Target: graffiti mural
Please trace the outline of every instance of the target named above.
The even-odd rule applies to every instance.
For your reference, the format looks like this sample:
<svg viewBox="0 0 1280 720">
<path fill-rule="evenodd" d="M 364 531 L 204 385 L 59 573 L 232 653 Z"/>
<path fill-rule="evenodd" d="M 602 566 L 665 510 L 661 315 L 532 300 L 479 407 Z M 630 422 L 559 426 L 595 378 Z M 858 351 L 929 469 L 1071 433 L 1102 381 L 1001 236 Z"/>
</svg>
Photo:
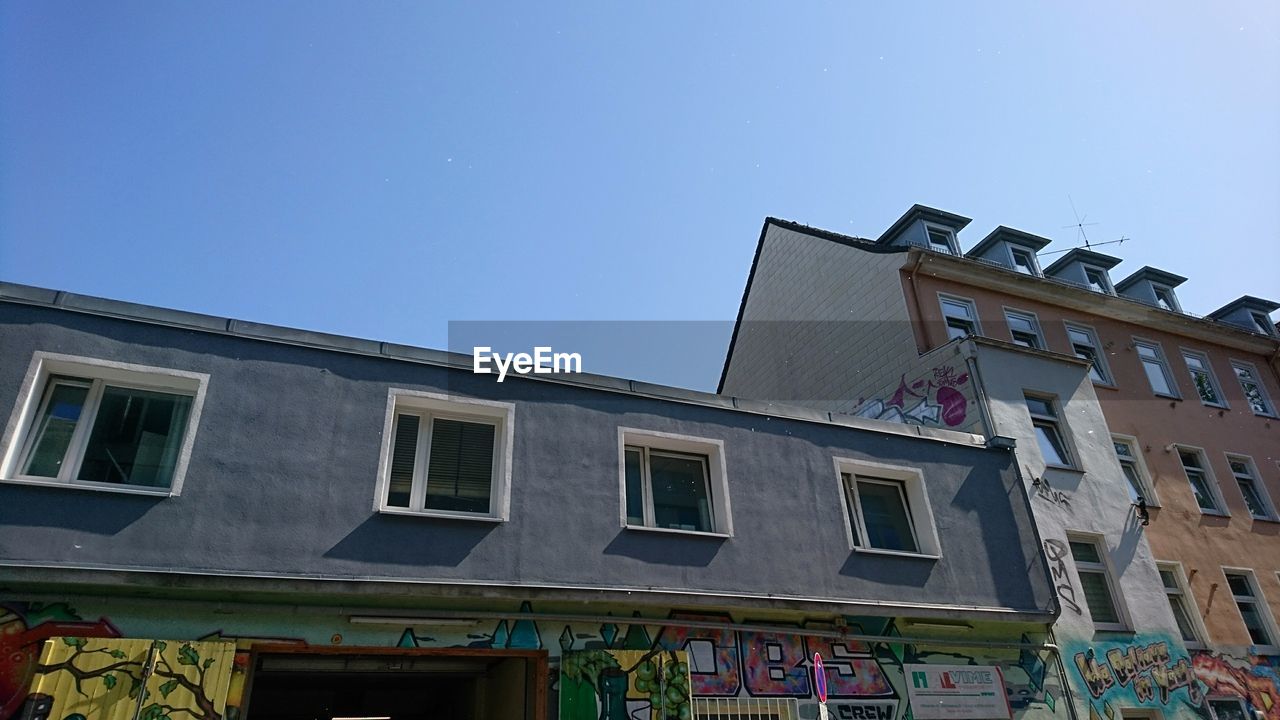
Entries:
<svg viewBox="0 0 1280 720">
<path fill-rule="evenodd" d="M 692 699 L 688 661 L 685 653 L 656 648 L 650 651 L 593 649 L 564 653 L 561 658 L 560 717 L 565 720 L 689 720 L 692 715 Z"/>
<path fill-rule="evenodd" d="M 798 622 L 793 630 L 772 621 L 756 631 L 750 618 L 676 610 L 658 619 L 632 611 L 593 623 L 544 621 L 526 601 L 504 619 L 479 622 L 473 627 L 351 625 L 341 614 L 217 613 L 151 605 L 123 612 L 80 614 L 66 606 L 9 605 L 5 618 L 0 673 L 7 681 L 0 696 L 8 720 L 20 713 L 25 702 L 46 702 L 37 720 L 64 720 L 29 679 L 49 638 L 102 636 L 102 642 L 138 644 L 138 648 L 85 643 L 80 656 L 70 660 L 79 671 L 98 671 L 114 663 L 132 662 L 80 684 L 91 695 L 127 698 L 137 684 L 137 668 L 157 635 L 181 638 L 166 643 L 155 687 L 145 686 L 134 697 L 144 697 L 152 720 L 238 720 L 247 700 L 245 689 L 254 645 L 313 647 L 449 648 L 547 651 L 550 701 L 565 718 L 614 716 L 647 720 L 687 720 L 699 697 L 742 713 L 762 703 L 794 703 L 800 720 L 817 720 L 813 653 L 822 654 L 831 715 L 846 720 L 911 720 L 902 665 L 910 663 L 999 666 L 1017 720 L 1064 719 L 1062 674 L 1058 658 L 1023 634 L 1020 648 L 934 646 L 892 641 L 864 641 L 856 636 L 903 637 L 893 618 L 847 617 L 840 621 Z M 209 689 L 203 699 L 183 684 L 163 675 L 187 671 L 186 680 L 201 687 L 196 670 L 212 657 L 200 643 L 216 644 L 226 652 L 214 661 L 229 677 L 222 688 L 223 708 Z M 994 628 L 974 635 L 975 640 L 1015 641 Z M 76 650 L 58 638 L 66 654 Z"/>
<path fill-rule="evenodd" d="M 1247 660 L 1218 653 L 1198 652 L 1192 655 L 1193 666 L 1197 678 L 1205 685 L 1207 696 L 1237 697 L 1245 699 L 1253 710 L 1260 712 L 1269 720 L 1280 720 L 1280 657 L 1250 656 Z"/>
<path fill-rule="evenodd" d="M 954 365 L 944 364 L 923 371 L 910 381 L 904 372 L 893 394 L 886 398 L 862 398 L 853 414 L 859 417 L 903 423 L 960 429 L 975 421 L 970 412 L 975 400 L 969 373 L 957 370 Z"/>
<path fill-rule="evenodd" d="M 1204 692 L 1196 677 L 1190 656 L 1180 649 L 1180 645 L 1165 638 L 1095 643 L 1074 651 L 1068 664 L 1074 669 L 1083 689 L 1091 702 L 1091 716 L 1110 717 L 1118 706 L 1136 706 L 1159 707 L 1167 714 L 1177 714 L 1182 710 L 1204 716 Z"/>
</svg>

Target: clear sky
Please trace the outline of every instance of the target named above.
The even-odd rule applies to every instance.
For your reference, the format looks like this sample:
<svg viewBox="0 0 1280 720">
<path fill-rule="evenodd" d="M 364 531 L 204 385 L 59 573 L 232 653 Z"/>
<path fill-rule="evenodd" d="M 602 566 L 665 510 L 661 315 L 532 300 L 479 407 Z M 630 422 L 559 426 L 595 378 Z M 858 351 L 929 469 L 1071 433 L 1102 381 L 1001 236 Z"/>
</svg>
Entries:
<svg viewBox="0 0 1280 720">
<path fill-rule="evenodd" d="M 1203 314 L 1246 292 L 1280 300 L 1280 2 L 870 3 L 589 3 L 299 2 L 145 3 L 12 0 L 0 4 L 0 279 L 224 316 L 432 347 L 446 347 L 449 320 L 733 320 L 763 218 L 768 215 L 874 238 L 914 202 L 973 217 L 960 239 L 965 250 L 1000 223 L 1054 238 L 1050 251 L 1076 244 L 1072 198 L 1093 241 L 1131 239 L 1099 250 L 1127 258 L 1113 278 L 1150 263 L 1191 278 L 1178 291 L 1185 309 Z M 693 377 L 661 376 L 627 364 L 586 369 L 714 389 L 727 334 L 691 359 Z"/>
</svg>

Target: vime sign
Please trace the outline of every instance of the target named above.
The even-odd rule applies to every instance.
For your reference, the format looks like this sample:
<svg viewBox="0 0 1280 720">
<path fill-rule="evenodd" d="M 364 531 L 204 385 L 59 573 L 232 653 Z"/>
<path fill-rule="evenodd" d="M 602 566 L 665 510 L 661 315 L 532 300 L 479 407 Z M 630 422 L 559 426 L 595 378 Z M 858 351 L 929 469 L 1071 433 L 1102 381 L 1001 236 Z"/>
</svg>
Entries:
<svg viewBox="0 0 1280 720">
<path fill-rule="evenodd" d="M 478 374 L 498 374 L 497 382 L 503 382 L 509 371 L 519 375 L 563 373 L 582 373 L 582 359 L 580 353 L 571 353 L 555 352 L 550 346 L 535 346 L 532 353 L 497 353 L 487 346 L 474 346 L 473 351 L 473 373 Z"/>
</svg>

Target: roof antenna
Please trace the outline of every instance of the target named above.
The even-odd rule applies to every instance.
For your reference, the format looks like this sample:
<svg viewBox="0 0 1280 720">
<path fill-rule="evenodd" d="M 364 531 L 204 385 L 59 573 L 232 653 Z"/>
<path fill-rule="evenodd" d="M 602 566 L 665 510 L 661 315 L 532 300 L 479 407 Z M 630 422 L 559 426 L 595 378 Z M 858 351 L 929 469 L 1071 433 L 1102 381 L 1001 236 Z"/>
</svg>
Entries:
<svg viewBox="0 0 1280 720">
<path fill-rule="evenodd" d="M 1122 236 L 1117 240 L 1092 243 L 1088 239 L 1085 228 L 1098 225 L 1098 222 L 1085 222 L 1087 215 L 1080 215 L 1075 206 L 1072 197 L 1067 195 L 1076 219 L 1076 223 L 1063 226 L 1063 229 L 1076 228 L 1078 232 L 1077 239 L 1083 242 L 1083 247 L 1088 250 L 1092 250 L 1096 246 L 1115 244 L 1121 244 L 1130 238 Z M 1063 253 L 1081 247 L 1078 245 L 1075 247 L 1038 254 L 1043 256 Z"/>
</svg>

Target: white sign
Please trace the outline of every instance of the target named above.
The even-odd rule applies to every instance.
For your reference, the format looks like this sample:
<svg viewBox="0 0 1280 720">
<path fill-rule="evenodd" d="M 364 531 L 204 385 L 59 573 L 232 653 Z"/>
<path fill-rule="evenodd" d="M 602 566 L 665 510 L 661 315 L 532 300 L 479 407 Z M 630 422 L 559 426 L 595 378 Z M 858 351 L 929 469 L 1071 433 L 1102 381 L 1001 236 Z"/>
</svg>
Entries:
<svg viewBox="0 0 1280 720">
<path fill-rule="evenodd" d="M 993 666 L 965 665 L 931 665 L 905 664 L 904 668 L 913 716 L 918 720 L 1009 720 L 1012 716 L 1000 668 Z"/>
<path fill-rule="evenodd" d="M 526 353 L 510 353 L 502 354 L 495 352 L 489 346 L 475 346 L 473 350 L 473 373 L 478 374 L 492 374 L 495 370 L 488 365 L 491 361 L 495 367 L 498 375 L 497 382 L 503 382 L 509 371 L 514 371 L 517 375 L 564 373 L 582 373 L 582 356 L 578 353 L 558 353 L 548 346 L 536 346 L 532 354 Z"/>
</svg>

